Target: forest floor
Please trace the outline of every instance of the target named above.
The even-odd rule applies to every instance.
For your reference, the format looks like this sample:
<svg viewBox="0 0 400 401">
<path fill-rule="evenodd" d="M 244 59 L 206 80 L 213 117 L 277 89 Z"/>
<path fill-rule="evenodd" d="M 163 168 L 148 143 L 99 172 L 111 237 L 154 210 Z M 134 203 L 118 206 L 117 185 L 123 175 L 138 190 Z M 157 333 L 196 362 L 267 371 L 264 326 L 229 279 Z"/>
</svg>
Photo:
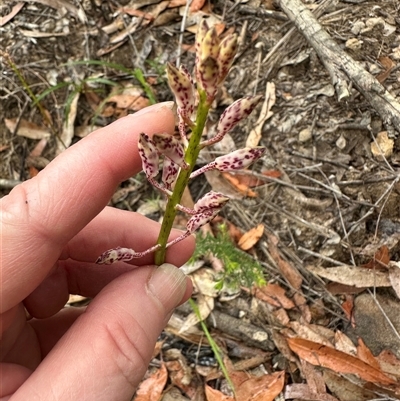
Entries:
<svg viewBox="0 0 400 401">
<path fill-rule="evenodd" d="M 201 155 L 200 166 L 210 157 L 247 145 L 267 147 L 266 155 L 250 170 L 233 174 L 210 174 L 191 185 L 186 202 L 196 201 L 210 189 L 226 193 L 232 199 L 208 230 L 215 234 L 223 222 L 227 236 L 261 266 L 267 285 L 249 286 L 240 282 L 247 266 L 235 266 L 239 287 L 216 289 L 214 284 L 224 266 L 224 259 L 206 252 L 187 268 L 195 284 L 194 298 L 211 334 L 221 350 L 238 400 L 400 400 L 400 126 L 391 126 L 358 90 L 358 84 L 349 84 L 349 96 L 339 101 L 336 84 L 313 48 L 274 0 L 224 1 L 193 1 L 189 8 L 180 0 L 40 0 L 16 1 L 1 5 L 0 38 L 2 53 L 0 126 L 1 136 L 0 194 L 5 195 L 18 183 L 33 177 L 64 149 L 92 131 L 156 101 L 174 100 L 166 82 L 165 65 L 178 59 L 192 71 L 194 63 L 193 42 L 198 23 L 204 17 L 215 27 L 221 37 L 235 30 L 241 42 L 233 67 L 213 106 L 205 135 L 211 135 L 223 110 L 236 99 L 257 93 L 266 96 L 254 112 L 217 146 Z M 400 102 L 400 3 L 396 0 L 307 0 L 306 5 L 337 45 Z M 159 341 L 149 371 L 136 400 L 230 400 L 234 396 L 188 303 L 177 310 Z M 160 219 L 165 202 L 140 176 L 122 183 L 109 204 Z M 38 97 L 40 106 L 34 104 L 32 96 Z M 176 225 L 186 224 L 183 216 Z"/>
</svg>

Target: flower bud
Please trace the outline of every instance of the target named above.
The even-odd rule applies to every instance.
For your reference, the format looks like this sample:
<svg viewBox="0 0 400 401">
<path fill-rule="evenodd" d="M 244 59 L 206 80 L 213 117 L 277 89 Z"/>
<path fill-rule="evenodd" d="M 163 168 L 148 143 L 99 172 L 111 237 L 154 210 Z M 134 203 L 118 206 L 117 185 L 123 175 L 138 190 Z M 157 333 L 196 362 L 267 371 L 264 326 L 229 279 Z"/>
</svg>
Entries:
<svg viewBox="0 0 400 401">
<path fill-rule="evenodd" d="M 205 34 L 200 45 L 199 54 L 199 60 L 200 62 L 210 57 L 217 61 L 220 49 L 220 41 L 217 34 L 216 30 L 214 28 L 210 28 Z"/>
<path fill-rule="evenodd" d="M 265 147 L 257 147 L 253 148 L 245 148 L 237 150 L 226 155 L 221 156 L 215 159 L 214 164 L 214 168 L 220 171 L 226 171 L 242 169 L 248 166 L 261 157 L 264 153 L 266 149 Z"/>
<path fill-rule="evenodd" d="M 194 86 L 190 76 L 185 68 L 181 65 L 180 70 L 171 64 L 169 62 L 167 65 L 167 76 L 169 85 L 171 89 L 175 96 L 179 112 L 184 116 L 188 118 L 192 115 L 194 109 L 195 99 L 194 90 Z"/>
<path fill-rule="evenodd" d="M 202 61 L 197 64 L 197 80 L 200 88 L 206 91 L 207 101 L 210 105 L 214 99 L 215 95 L 217 91 L 218 73 L 218 64 L 216 60 L 210 57 Z"/>
<path fill-rule="evenodd" d="M 218 192 L 211 191 L 198 200 L 194 206 L 194 210 L 197 214 L 199 212 L 203 212 L 212 209 L 218 208 L 220 209 L 228 200 L 229 202 L 229 197 L 228 197 L 223 194 Z"/>
<path fill-rule="evenodd" d="M 142 160 L 142 166 L 143 170 L 148 178 L 152 178 L 156 177 L 158 173 L 159 163 L 159 158 L 156 146 L 147 134 L 141 133 L 139 137 L 138 148 L 140 156 Z"/>
<path fill-rule="evenodd" d="M 157 149 L 159 153 L 170 159 L 175 163 L 183 168 L 187 168 L 187 165 L 184 159 L 185 154 L 185 150 L 183 145 L 181 141 L 175 137 L 171 135 L 167 134 L 154 134 L 152 140 Z"/>
<path fill-rule="evenodd" d="M 217 59 L 219 67 L 219 83 L 222 83 L 227 75 L 231 67 L 238 48 L 238 40 L 236 34 L 232 34 L 227 36 L 221 41 L 219 50 L 219 54 Z"/>
<path fill-rule="evenodd" d="M 202 19 L 198 27 L 198 28 L 195 39 L 196 60 L 196 65 L 197 65 L 200 59 L 201 45 L 207 33 L 210 29 L 206 20 L 207 19 Z"/>
</svg>

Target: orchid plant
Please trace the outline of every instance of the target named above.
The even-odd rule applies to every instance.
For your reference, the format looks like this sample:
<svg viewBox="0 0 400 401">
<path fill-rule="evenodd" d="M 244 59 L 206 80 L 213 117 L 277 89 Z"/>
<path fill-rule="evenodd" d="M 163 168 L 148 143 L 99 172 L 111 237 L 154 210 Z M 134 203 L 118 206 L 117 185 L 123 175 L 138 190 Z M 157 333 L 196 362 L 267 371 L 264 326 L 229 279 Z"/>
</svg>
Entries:
<svg viewBox="0 0 400 401">
<path fill-rule="evenodd" d="M 190 180 L 209 170 L 230 171 L 245 168 L 258 159 L 264 154 L 265 148 L 261 147 L 239 149 L 229 154 L 218 157 L 212 162 L 193 172 L 199 153 L 204 147 L 217 143 L 242 120 L 249 115 L 261 99 L 261 96 L 250 96 L 237 100 L 223 112 L 217 126 L 217 133 L 213 138 L 202 141 L 202 136 L 209 112 L 218 90 L 223 83 L 233 62 L 237 49 L 237 35 L 231 34 L 220 41 L 214 28 L 210 28 L 204 19 L 199 26 L 195 42 L 196 50 L 195 73 L 197 86 L 185 66 L 177 68 L 171 64 L 167 65 L 168 83 L 176 99 L 177 106 L 179 138 L 164 133 L 156 134 L 151 137 L 144 133 L 140 135 L 138 146 L 144 172 L 149 182 L 156 188 L 166 195 L 168 200 L 157 243 L 145 251 L 137 252 L 132 249 L 120 247 L 106 251 L 96 260 L 97 264 L 111 264 L 117 261 L 127 261 L 155 252 L 155 262 L 158 266 L 164 262 L 167 248 L 182 240 L 210 221 L 217 215 L 229 198 L 222 193 L 211 191 L 198 200 L 192 210 L 179 204 L 185 188 Z M 178 210 L 190 215 L 185 232 L 177 238 L 167 242 Z M 162 173 L 161 182 L 156 180 L 159 173 L 160 160 L 162 160 Z"/>
</svg>

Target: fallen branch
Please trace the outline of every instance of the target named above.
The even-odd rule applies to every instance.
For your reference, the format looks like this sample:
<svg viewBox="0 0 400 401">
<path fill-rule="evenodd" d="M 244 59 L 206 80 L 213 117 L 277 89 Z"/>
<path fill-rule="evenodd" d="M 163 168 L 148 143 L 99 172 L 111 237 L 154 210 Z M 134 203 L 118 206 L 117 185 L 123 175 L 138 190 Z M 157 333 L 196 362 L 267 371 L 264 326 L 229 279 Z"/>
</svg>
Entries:
<svg viewBox="0 0 400 401">
<path fill-rule="evenodd" d="M 358 90 L 381 117 L 389 132 L 393 132 L 393 129 L 400 133 L 400 103 L 369 73 L 363 68 L 344 51 L 339 46 L 322 27 L 315 17 L 312 12 L 305 7 L 301 0 L 279 0 L 280 6 L 297 28 L 304 36 L 317 53 L 321 61 L 329 73 L 339 101 L 344 100 L 350 97 L 350 92 L 347 81 L 349 79 Z"/>
</svg>

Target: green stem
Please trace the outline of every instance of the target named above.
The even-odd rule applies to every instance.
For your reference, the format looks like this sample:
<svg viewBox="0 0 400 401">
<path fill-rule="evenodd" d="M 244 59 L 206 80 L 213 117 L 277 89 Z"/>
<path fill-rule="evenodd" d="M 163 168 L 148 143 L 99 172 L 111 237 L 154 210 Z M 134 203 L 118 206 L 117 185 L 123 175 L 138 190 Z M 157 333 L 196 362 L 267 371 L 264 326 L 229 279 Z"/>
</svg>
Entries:
<svg viewBox="0 0 400 401">
<path fill-rule="evenodd" d="M 199 146 L 211 104 L 207 102 L 206 95 L 204 91 L 199 92 L 200 97 L 199 104 L 197 111 L 196 120 L 192 130 L 188 146 L 185 155 L 185 160 L 189 167 L 188 169 L 181 169 L 176 182 L 173 192 L 168 201 L 164 217 L 157 242 L 161 247 L 155 254 L 155 265 L 161 265 L 165 262 L 166 246 L 170 233 L 172 229 L 174 220 L 177 213 L 176 207 L 180 202 L 184 191 L 189 181 L 190 175 L 194 167 L 200 151 L 201 147 Z"/>
</svg>

